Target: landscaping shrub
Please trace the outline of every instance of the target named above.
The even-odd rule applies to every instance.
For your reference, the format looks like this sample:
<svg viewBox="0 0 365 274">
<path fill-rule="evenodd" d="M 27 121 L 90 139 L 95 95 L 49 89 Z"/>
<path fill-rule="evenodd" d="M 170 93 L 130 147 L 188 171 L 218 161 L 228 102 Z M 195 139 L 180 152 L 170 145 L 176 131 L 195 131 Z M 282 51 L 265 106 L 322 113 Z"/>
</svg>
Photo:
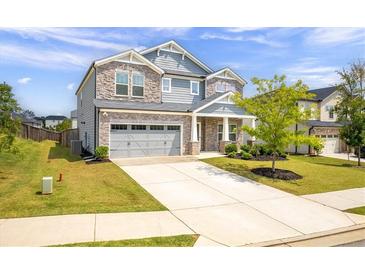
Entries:
<svg viewBox="0 0 365 274">
<path fill-rule="evenodd" d="M 100 159 L 104 159 L 108 157 L 108 147 L 106 146 L 98 146 L 95 150 L 95 157 Z"/>
<path fill-rule="evenodd" d="M 244 145 L 241 145 L 240 149 L 245 152 L 249 152 L 251 148 L 252 147 L 246 144 L 242 144 Z"/>
<path fill-rule="evenodd" d="M 247 152 L 243 152 L 241 156 L 241 158 L 245 160 L 249 160 L 253 158 L 252 154 L 251 154 Z"/>
<path fill-rule="evenodd" d="M 231 152 L 235 152 L 236 154 L 237 150 L 237 145 L 235 144 L 227 144 L 225 147 L 225 152 L 227 155 L 231 153 Z"/>
<path fill-rule="evenodd" d="M 229 155 L 226 155 L 230 158 L 235 158 L 237 154 L 237 153 L 233 151 L 227 154 Z"/>
</svg>

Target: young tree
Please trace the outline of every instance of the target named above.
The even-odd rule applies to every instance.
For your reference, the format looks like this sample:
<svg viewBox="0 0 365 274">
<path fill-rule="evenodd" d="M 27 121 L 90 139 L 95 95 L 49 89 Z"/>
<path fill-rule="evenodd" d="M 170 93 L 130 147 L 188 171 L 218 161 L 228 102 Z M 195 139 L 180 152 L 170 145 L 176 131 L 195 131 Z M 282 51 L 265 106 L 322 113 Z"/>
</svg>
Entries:
<svg viewBox="0 0 365 274">
<path fill-rule="evenodd" d="M 299 99 L 311 99 L 313 94 L 308 93 L 308 87 L 300 81 L 288 86 L 285 81 L 286 75 L 280 76 L 275 75 L 272 80 L 253 78 L 252 82 L 256 87 L 259 95 L 249 98 L 242 98 L 238 92 L 232 98 L 238 106 L 243 108 L 249 113 L 257 117 L 258 121 L 256 128 L 251 128 L 243 125 L 242 129 L 252 136 L 264 141 L 269 148 L 273 151 L 272 158 L 272 172 L 275 173 L 275 162 L 279 152 L 284 150 L 291 144 L 299 145 L 303 144 L 314 145 L 318 145 L 318 138 L 311 136 L 305 136 L 303 132 L 290 130 L 291 126 L 309 119 L 313 114 L 311 109 L 300 109 L 297 103 Z"/>
<path fill-rule="evenodd" d="M 5 151 L 16 151 L 16 147 L 13 144 L 17 133 L 19 130 L 21 121 L 17 118 L 13 118 L 12 114 L 21 110 L 20 109 L 12 91 L 12 87 L 4 82 L 4 83 L 0 84 L 0 152 Z"/>
<path fill-rule="evenodd" d="M 56 125 L 55 130 L 59 132 L 64 130 L 69 129 L 72 127 L 72 121 L 70 119 L 66 119 L 64 120 L 60 123 L 61 124 Z"/>
<path fill-rule="evenodd" d="M 343 70 L 338 72 L 341 80 L 341 83 L 337 85 L 337 91 L 338 89 L 340 99 L 335 108 L 335 112 L 337 113 L 337 119 L 344 124 L 340 131 L 340 135 L 347 145 L 355 148 L 358 153 L 358 166 L 360 166 L 361 151 L 361 147 L 365 145 L 365 71 L 365 61 L 360 61 L 351 64 L 349 69 L 343 68 Z"/>
</svg>

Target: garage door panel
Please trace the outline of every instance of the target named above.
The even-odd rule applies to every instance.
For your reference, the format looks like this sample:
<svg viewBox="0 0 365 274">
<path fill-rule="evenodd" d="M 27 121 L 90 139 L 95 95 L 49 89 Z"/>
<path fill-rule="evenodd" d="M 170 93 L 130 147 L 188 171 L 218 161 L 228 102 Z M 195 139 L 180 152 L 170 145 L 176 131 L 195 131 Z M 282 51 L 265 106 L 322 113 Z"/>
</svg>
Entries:
<svg viewBox="0 0 365 274">
<path fill-rule="evenodd" d="M 132 130 L 132 126 L 128 125 L 125 130 L 112 130 L 110 136 L 110 157 L 114 158 L 121 157 L 138 157 L 149 156 L 172 155 L 180 155 L 180 130 L 168 130 L 168 126 L 164 125 L 161 131 L 161 125 L 159 126 L 160 130 L 153 130 L 151 127 L 146 125 L 146 130 Z M 180 129 L 179 125 L 178 129 Z"/>
</svg>

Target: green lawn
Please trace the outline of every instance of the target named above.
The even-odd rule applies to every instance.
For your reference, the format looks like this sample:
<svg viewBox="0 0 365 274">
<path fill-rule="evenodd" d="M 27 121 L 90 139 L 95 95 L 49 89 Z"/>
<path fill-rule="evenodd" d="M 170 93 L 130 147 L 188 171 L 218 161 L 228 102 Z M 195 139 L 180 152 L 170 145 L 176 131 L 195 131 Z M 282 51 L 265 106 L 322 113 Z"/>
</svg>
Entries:
<svg viewBox="0 0 365 274">
<path fill-rule="evenodd" d="M 324 157 L 311 157 L 294 155 L 289 157 L 287 161 L 277 161 L 277 168 L 291 170 L 304 177 L 303 179 L 292 181 L 286 181 L 273 179 L 253 174 L 250 169 L 258 167 L 271 167 L 271 161 L 249 161 L 237 159 L 233 159 L 224 157 L 204 159 L 202 161 L 220 168 L 254 180 L 273 187 L 298 195 L 310 194 L 340 190 L 352 188 L 365 187 L 365 170 L 364 165 L 360 168 L 356 167 L 356 162 L 351 162 L 343 160 Z"/>
<path fill-rule="evenodd" d="M 365 206 L 361 207 L 353 208 L 345 210 L 347 212 L 356 214 L 365 215 Z"/>
<path fill-rule="evenodd" d="M 148 211 L 166 210 L 166 208 L 150 195 L 122 170 L 112 162 L 91 165 L 87 165 L 77 156 L 70 155 L 68 149 L 61 146 L 52 141 L 45 141 L 40 143 L 29 140 L 17 139 L 21 153 L 17 155 L 6 153 L 0 154 L 0 218 L 67 214 L 86 213 Z M 54 176 L 54 192 L 50 195 L 39 195 L 42 176 Z M 59 173 L 63 174 L 64 180 L 56 183 Z"/>
<path fill-rule="evenodd" d="M 149 238 L 128 240 L 110 241 L 92 242 L 76 243 L 72 244 L 60 245 L 54 247 L 192 247 L 195 243 L 198 238 L 198 235 L 178 235 L 180 236 L 160 237 L 155 237 Z"/>
</svg>

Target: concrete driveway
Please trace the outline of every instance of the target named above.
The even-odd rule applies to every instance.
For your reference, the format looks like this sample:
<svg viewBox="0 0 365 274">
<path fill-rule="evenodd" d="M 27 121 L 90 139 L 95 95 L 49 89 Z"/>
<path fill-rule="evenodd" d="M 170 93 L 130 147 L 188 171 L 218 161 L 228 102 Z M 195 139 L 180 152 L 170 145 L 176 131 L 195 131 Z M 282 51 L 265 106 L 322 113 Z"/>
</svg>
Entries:
<svg viewBox="0 0 365 274">
<path fill-rule="evenodd" d="M 117 160 L 114 161 L 143 187 L 169 209 L 171 213 L 187 225 L 190 229 L 204 237 L 211 244 L 213 242 L 229 246 L 238 246 L 298 236 L 306 234 L 321 232 L 355 225 L 361 223 L 365 223 L 365 218 L 354 216 L 304 198 L 281 191 L 219 169 L 199 161 L 174 158 L 169 161 L 164 158 L 163 163 L 159 163 L 157 157 L 153 163 L 146 164 L 144 159 L 134 161 L 135 165 L 124 164 Z"/>
</svg>

